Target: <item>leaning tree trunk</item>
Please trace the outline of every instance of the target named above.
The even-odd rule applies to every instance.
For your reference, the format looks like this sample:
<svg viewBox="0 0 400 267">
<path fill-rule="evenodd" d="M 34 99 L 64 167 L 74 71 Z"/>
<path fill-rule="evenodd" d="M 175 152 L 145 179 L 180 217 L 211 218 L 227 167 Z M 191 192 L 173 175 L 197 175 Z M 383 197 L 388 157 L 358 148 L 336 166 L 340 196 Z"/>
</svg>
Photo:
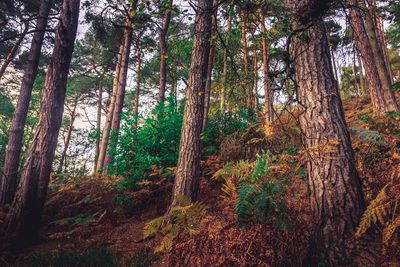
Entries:
<svg viewBox="0 0 400 267">
<path fill-rule="evenodd" d="M 299 118 L 303 142 L 309 154 L 307 169 L 314 229 L 310 242 L 309 254 L 306 260 L 306 266 L 337 266 L 343 264 L 350 252 L 346 242 L 354 233 L 365 206 L 361 186 L 354 161 L 354 157 L 349 134 L 345 120 L 342 104 L 332 69 L 329 47 L 322 16 L 323 10 L 329 8 L 329 1 L 323 3 L 312 0 L 285 0 L 286 6 L 291 12 L 291 23 L 292 32 L 290 52 L 290 56 L 294 63 L 299 106 L 301 110 Z"/>
<path fill-rule="evenodd" d="M 68 73 L 72 56 L 77 29 L 79 14 L 79 8 L 80 0 L 64 0 L 58 26 L 55 31 L 55 43 L 52 57 L 47 70 L 41 106 L 41 113 L 37 129 L 31 145 L 29 153 L 15 198 L 12 204 L 11 211 L 6 222 L 6 237 L 16 244 L 23 245 L 32 242 L 38 237 L 43 209 L 46 198 L 47 189 L 59 132 L 61 124 L 64 108 L 64 103 Z"/>
<path fill-rule="evenodd" d="M 160 85 L 158 97 L 158 102 L 163 102 L 165 99 L 166 88 L 167 78 L 167 60 L 168 56 L 167 54 L 168 50 L 167 45 L 167 38 L 168 30 L 171 18 L 171 11 L 173 3 L 173 0 L 169 0 L 167 5 L 169 6 L 165 7 L 163 20 L 162 27 L 160 31 L 160 61 L 159 76 L 160 82 L 159 80 Z"/>
<path fill-rule="evenodd" d="M 20 35 L 16 42 L 15 43 L 12 47 L 5 60 L 3 63 L 0 68 L 0 81 L 3 76 L 7 68 L 14 58 L 16 54 L 29 29 L 29 23 L 27 20 L 25 23 L 24 30 Z"/>
<path fill-rule="evenodd" d="M 269 72 L 269 61 L 268 46 L 266 38 L 267 36 L 266 28 L 265 23 L 265 15 L 263 10 L 261 10 L 261 19 L 262 41 L 262 49 L 263 71 L 263 79 L 264 77 L 263 83 L 265 94 L 265 122 L 268 124 L 272 124 L 273 120 L 273 93 L 271 89 L 270 83 Z"/>
<path fill-rule="evenodd" d="M 357 0 L 349 0 L 349 4 L 351 5 L 350 12 L 350 18 L 353 29 L 357 49 L 363 61 L 366 73 L 366 76 L 374 110 L 378 114 L 383 114 L 389 111 L 396 111 L 398 107 L 396 100 L 394 97 L 389 80 L 387 77 L 387 73 L 385 74 L 386 67 L 375 60 L 382 62 L 383 58 L 379 59 L 379 50 L 377 46 L 376 38 L 374 38 L 374 31 L 370 29 L 367 33 L 367 28 L 364 22 L 362 14 Z"/>
<path fill-rule="evenodd" d="M 33 36 L 28 56 L 28 60 L 22 81 L 18 100 L 11 124 L 9 131 L 9 136 L 3 170 L 3 175 L 0 184 L 0 205 L 11 203 L 14 196 L 17 183 L 17 176 L 23 142 L 24 127 L 26 120 L 34 82 L 38 72 L 39 61 L 49 13 L 52 5 L 52 0 L 42 0 L 39 11 L 35 29 L 36 31 Z"/>
<path fill-rule="evenodd" d="M 213 8 L 214 12 L 212 18 L 212 25 L 211 40 L 208 64 L 207 71 L 207 77 L 205 90 L 204 109 L 203 118 L 202 129 L 203 131 L 206 127 L 208 122 L 208 114 L 210 106 L 210 102 L 212 83 L 212 74 L 214 66 L 214 62 L 216 54 L 216 46 L 217 22 L 217 12 L 218 4 L 217 0 L 213 0 Z"/>
<path fill-rule="evenodd" d="M 240 12 L 241 16 L 241 38 L 243 54 L 243 65 L 245 86 L 246 104 L 246 108 L 250 110 L 252 107 L 252 90 L 249 81 L 249 76 L 248 65 L 249 67 L 248 60 L 248 48 L 246 34 L 246 14 L 245 12 L 242 8 Z"/>
<path fill-rule="evenodd" d="M 124 101 L 127 81 L 127 77 L 129 62 L 130 53 L 132 41 L 132 34 L 133 30 L 131 26 L 131 17 L 127 17 L 126 20 L 124 34 L 123 52 L 121 56 L 121 70 L 119 74 L 119 83 L 115 101 L 111 124 L 111 142 L 109 142 L 109 147 L 108 147 L 105 159 L 104 174 L 107 174 L 107 168 L 111 163 L 113 159 L 113 155 L 112 150 L 116 148 L 116 144 L 120 127 L 121 117 Z M 137 0 L 131 4 L 131 10 L 136 10 Z"/>
<path fill-rule="evenodd" d="M 112 91 L 110 97 L 110 102 L 107 108 L 106 118 L 101 137 L 101 140 L 99 148 L 99 152 L 97 161 L 96 166 L 96 173 L 102 170 L 104 166 L 109 139 L 114 111 L 116 98 L 119 86 L 119 76 L 121 69 L 121 65 L 122 55 L 124 47 L 124 44 L 120 44 L 119 51 L 117 56 L 117 60 L 114 72 Z"/>
<path fill-rule="evenodd" d="M 212 1 L 206 0 L 198 0 L 196 17 L 195 22 L 195 33 L 192 51 L 191 62 L 189 73 L 189 82 L 187 94 L 187 101 L 185 107 L 178 162 L 174 187 L 173 198 L 172 205 L 176 205 L 178 195 L 184 195 L 194 200 L 198 197 L 197 196 L 200 168 L 200 136 L 203 118 L 204 108 L 204 97 L 210 48 L 210 43 L 212 23 Z"/>
</svg>

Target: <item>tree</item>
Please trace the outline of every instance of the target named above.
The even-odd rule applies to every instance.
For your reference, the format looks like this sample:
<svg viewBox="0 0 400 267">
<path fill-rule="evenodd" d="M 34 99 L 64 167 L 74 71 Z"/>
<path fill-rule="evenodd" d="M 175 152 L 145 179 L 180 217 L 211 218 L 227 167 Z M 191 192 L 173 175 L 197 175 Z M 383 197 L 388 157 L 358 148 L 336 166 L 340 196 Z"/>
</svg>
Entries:
<svg viewBox="0 0 400 267">
<path fill-rule="evenodd" d="M 306 0 L 302 1 L 292 0 L 286 0 L 285 4 L 290 11 L 290 21 L 292 33 L 290 51 L 290 56 L 294 63 L 298 102 L 301 109 L 299 118 L 303 142 L 310 155 L 307 165 L 308 180 L 310 191 L 314 230 L 310 242 L 309 254 L 306 260 L 306 265 L 315 266 L 319 265 L 336 266 L 346 263 L 341 261 L 348 259 L 350 248 L 346 242 L 354 233 L 365 206 L 361 186 L 354 161 L 354 156 L 336 81 L 333 74 L 328 41 L 323 21 L 323 15 L 331 5 L 330 1 L 320 1 Z"/>
<path fill-rule="evenodd" d="M 11 240 L 18 245 L 24 245 L 33 241 L 38 237 L 43 209 L 46 197 L 47 189 L 55 151 L 57 144 L 57 138 L 61 126 L 68 73 L 74 47 L 79 15 L 79 8 L 80 0 L 64 0 L 57 28 L 55 30 L 55 42 L 52 57 L 48 67 L 45 82 L 45 88 L 43 94 L 40 119 L 20 181 L 18 189 L 5 225 L 7 239 Z"/>
<path fill-rule="evenodd" d="M 372 20 L 371 16 L 365 6 L 364 0 L 360 1 L 356 0 L 349 0 L 350 8 L 350 19 L 353 29 L 357 49 L 363 61 L 370 92 L 374 110 L 378 114 L 383 114 L 386 112 L 398 110 L 398 106 L 392 90 L 391 78 L 384 60 L 384 56 L 378 41 L 374 24 Z M 365 21 L 364 19 L 363 12 L 365 15 Z"/>
<path fill-rule="evenodd" d="M 26 66 L 23 77 L 17 104 L 13 117 L 9 131 L 9 136 L 6 155 L 3 170 L 3 175 L 0 184 L 0 205 L 10 203 L 15 193 L 15 189 L 17 182 L 17 176 L 22 146 L 23 134 L 33 87 L 38 70 L 40 55 L 46 28 L 48 18 L 52 3 L 52 0 L 42 0 L 36 25 L 36 31 L 33 36 Z"/>
<path fill-rule="evenodd" d="M 162 7 L 164 10 L 162 26 L 160 30 L 160 36 L 159 40 L 160 46 L 160 60 L 159 79 L 160 85 L 158 97 L 158 102 L 162 102 L 165 100 L 165 96 L 167 80 L 167 61 L 168 55 L 167 42 L 167 38 L 168 30 L 171 18 L 171 13 L 173 2 L 173 0 L 167 0 L 165 1 L 161 1 L 161 5 L 166 5 Z"/>
<path fill-rule="evenodd" d="M 204 111 L 204 95 L 206 82 L 208 62 L 210 51 L 210 43 L 212 23 L 212 1 L 204 0 L 198 0 L 197 4 L 195 24 L 195 33 L 192 51 L 192 55 L 187 93 L 187 101 L 185 107 L 183 124 L 181 134 L 181 142 L 173 194 L 172 206 L 177 203 L 177 196 L 182 195 L 187 196 L 193 200 L 197 198 L 198 182 L 200 171 L 200 135 L 202 126 Z"/>
</svg>

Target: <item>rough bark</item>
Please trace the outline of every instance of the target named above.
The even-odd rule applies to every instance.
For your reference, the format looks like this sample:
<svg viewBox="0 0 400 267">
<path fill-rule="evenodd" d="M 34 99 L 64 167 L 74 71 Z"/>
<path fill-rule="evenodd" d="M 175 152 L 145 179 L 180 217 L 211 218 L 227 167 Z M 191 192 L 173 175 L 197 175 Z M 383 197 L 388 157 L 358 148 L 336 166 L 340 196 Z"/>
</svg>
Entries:
<svg viewBox="0 0 400 267">
<path fill-rule="evenodd" d="M 24 29 L 23 31 L 15 43 L 12 47 L 7 55 L 6 60 L 5 58 L 4 62 L 0 68 L 0 81 L 3 76 L 7 68 L 14 58 L 16 54 L 29 29 L 29 21 L 25 22 Z"/>
<path fill-rule="evenodd" d="M 252 106 L 252 90 L 249 81 L 249 74 L 248 65 L 249 67 L 248 58 L 248 49 L 246 33 L 247 33 L 246 24 L 246 13 L 242 8 L 240 12 L 241 18 L 241 40 L 242 44 L 243 60 L 243 67 L 245 87 L 246 103 L 246 108 L 251 110 Z"/>
<path fill-rule="evenodd" d="M 216 53 L 216 46 L 217 22 L 217 10 L 218 4 L 217 0 L 213 0 L 213 10 L 214 12 L 212 18 L 212 26 L 211 39 L 209 57 L 207 69 L 207 74 L 205 91 L 204 108 L 202 128 L 203 131 L 206 127 L 208 122 L 208 114 L 210 106 L 210 102 L 212 83 L 212 75 Z"/>
<path fill-rule="evenodd" d="M 162 103 L 165 99 L 166 88 L 167 80 L 167 62 L 166 62 L 168 57 L 167 52 L 168 54 L 167 40 L 168 30 L 171 18 L 171 9 L 173 4 L 173 0 L 169 0 L 167 5 L 169 6 L 165 7 L 162 26 L 160 30 L 160 36 L 159 40 L 160 44 L 160 69 L 159 67 L 160 82 L 159 80 L 160 85 L 158 97 L 158 101 Z"/>
<path fill-rule="evenodd" d="M 372 104 L 373 102 L 374 111 L 378 114 L 382 114 L 389 111 L 395 111 L 399 108 L 392 92 L 390 79 L 387 72 L 385 74 L 386 67 L 384 63 L 383 58 L 376 39 L 376 32 L 371 28 L 371 24 L 368 28 L 363 19 L 363 15 L 360 10 L 357 0 L 349 0 L 350 8 L 350 18 L 353 29 L 357 49 L 363 61 L 366 73 Z"/>
<path fill-rule="evenodd" d="M 354 157 L 337 84 L 334 79 L 327 36 L 323 22 L 322 14 L 327 7 L 315 0 L 285 0 L 286 6 L 291 12 L 291 26 L 293 34 L 291 41 L 290 56 L 294 63 L 299 106 L 302 108 L 299 118 L 303 142 L 309 153 L 309 159 L 307 163 L 307 170 L 314 229 L 310 242 L 309 254 L 306 259 L 305 266 L 338 266 L 347 263 L 350 249 L 346 240 L 352 237 L 358 224 L 361 215 L 365 207 L 360 182 L 354 162 Z"/>
<path fill-rule="evenodd" d="M 52 2 L 51 0 L 42 0 L 40 7 L 36 24 L 35 32 L 33 36 L 28 56 L 28 59 L 21 85 L 20 92 L 15 110 L 9 131 L 9 136 L 3 170 L 3 175 L 0 184 L 0 205 L 11 203 L 16 189 L 18 169 L 23 142 L 24 127 L 26 120 L 33 87 L 38 71 L 39 60 L 49 13 L 51 8 Z"/>
<path fill-rule="evenodd" d="M 262 50 L 263 72 L 263 82 L 265 97 L 265 122 L 270 125 L 273 121 L 273 93 L 271 89 L 270 83 L 269 72 L 269 61 L 268 46 L 266 38 L 266 34 L 265 17 L 263 10 L 260 11 L 261 15 L 261 28 L 263 36 L 262 41 Z"/>
<path fill-rule="evenodd" d="M 111 128 L 112 142 L 109 142 L 109 146 L 106 153 L 105 164 L 104 169 L 106 175 L 107 172 L 107 166 L 112 163 L 113 158 L 113 154 L 108 152 L 114 149 L 118 138 L 118 133 L 120 128 L 121 116 L 123 108 L 124 101 L 126 89 L 128 68 L 132 41 L 132 36 L 131 17 L 127 17 L 126 20 L 124 34 L 123 52 L 121 56 L 121 70 L 119 73 L 119 83 L 115 101 L 111 124 Z M 131 10 L 136 10 L 137 0 L 131 4 Z"/>
<path fill-rule="evenodd" d="M 189 72 L 189 78 L 187 96 L 187 100 L 185 107 L 182 131 L 181 132 L 181 141 L 175 180 L 172 205 L 177 204 L 177 196 L 184 195 L 194 200 L 197 198 L 197 195 L 200 170 L 200 136 L 203 118 L 204 108 L 204 95 L 210 49 L 210 43 L 212 23 L 212 1 L 206 0 L 198 0 L 197 5 L 197 10 L 195 22 L 195 33 L 192 51 L 191 64 Z"/>
<path fill-rule="evenodd" d="M 12 204 L 11 211 L 5 223 L 7 240 L 9 239 L 17 244 L 22 245 L 32 242 L 38 237 L 41 219 L 47 191 L 50 174 L 63 114 L 67 79 L 74 46 L 77 29 L 79 14 L 79 8 L 80 0 L 64 0 L 63 5 L 58 24 L 55 31 L 55 43 L 52 57 L 47 70 L 41 106 L 41 113 L 37 129 L 33 139 L 15 198 Z"/>
</svg>

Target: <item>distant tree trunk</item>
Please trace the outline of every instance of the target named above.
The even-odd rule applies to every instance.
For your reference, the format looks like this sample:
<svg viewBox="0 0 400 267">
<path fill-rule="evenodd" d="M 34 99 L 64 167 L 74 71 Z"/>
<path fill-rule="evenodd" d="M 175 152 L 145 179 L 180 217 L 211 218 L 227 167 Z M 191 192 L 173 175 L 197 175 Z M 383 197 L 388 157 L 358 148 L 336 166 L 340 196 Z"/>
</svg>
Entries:
<svg viewBox="0 0 400 267">
<path fill-rule="evenodd" d="M 59 132 L 63 115 L 65 94 L 68 74 L 74 46 L 77 29 L 79 14 L 79 8 L 80 0 L 64 0 L 59 22 L 55 30 L 55 40 L 53 54 L 47 70 L 41 107 L 41 113 L 37 129 L 31 145 L 29 153 L 15 198 L 12 204 L 11 211 L 5 223 L 6 228 L 6 237 L 18 245 L 24 245 L 33 241 L 38 237 L 43 209 L 46 198 L 47 189 Z"/>
<path fill-rule="evenodd" d="M 3 175 L 0 184 L 0 205 L 8 204 L 12 202 L 14 196 L 17 183 L 17 177 L 23 141 L 24 127 L 25 125 L 34 82 L 38 72 L 39 61 L 48 18 L 52 4 L 52 0 L 42 0 L 39 11 L 35 29 L 36 31 L 33 36 L 30 49 L 28 55 L 28 59 L 22 80 L 19 96 L 9 131 L 9 136 L 3 170 Z"/>
<path fill-rule="evenodd" d="M 253 43 L 253 86 L 254 104 L 254 109 L 257 113 L 259 104 L 258 101 L 258 66 L 257 47 L 256 40 L 254 36 L 254 32 L 252 33 Z"/>
<path fill-rule="evenodd" d="M 135 123 L 135 127 L 136 129 L 138 125 L 139 107 L 140 92 L 141 78 L 141 66 L 142 62 L 141 49 L 140 45 L 138 45 L 137 50 L 137 70 L 136 83 L 135 100 L 134 109 Z"/>
<path fill-rule="evenodd" d="M 331 50 L 331 55 L 333 67 L 334 77 L 338 84 L 339 84 L 339 78 L 337 73 L 337 69 L 336 60 L 335 53 L 333 47 L 331 47 L 330 52 Z"/>
<path fill-rule="evenodd" d="M 365 206 L 361 186 L 354 161 L 354 157 L 349 134 L 345 120 L 337 84 L 334 79 L 327 37 L 323 21 L 324 10 L 329 8 L 329 2 L 320 2 L 312 0 L 285 0 L 286 6 L 291 12 L 291 27 L 294 34 L 291 41 L 290 56 L 294 63 L 299 106 L 301 110 L 299 118 L 303 142 L 310 155 L 307 167 L 314 230 L 310 242 L 309 253 L 304 266 L 341 266 L 351 252 L 345 241 L 353 236 Z"/>
<path fill-rule="evenodd" d="M 271 89 L 270 83 L 269 72 L 269 62 L 268 45 L 266 39 L 267 31 L 266 33 L 265 19 L 265 15 L 263 10 L 260 11 L 261 15 L 261 28 L 263 36 L 262 37 L 262 46 L 263 68 L 263 78 L 264 78 L 263 82 L 265 94 L 265 122 L 268 124 L 272 124 L 273 120 L 273 93 Z"/>
<path fill-rule="evenodd" d="M 95 152 L 94 169 L 94 173 L 96 173 L 98 172 L 97 168 L 97 164 L 99 156 L 100 148 L 100 135 L 101 127 L 102 107 L 102 103 L 103 99 L 102 97 L 103 91 L 102 80 L 104 75 L 102 75 L 99 83 L 98 90 L 97 112 L 96 125 L 97 136 L 96 137 Z"/>
<path fill-rule="evenodd" d="M 366 16 L 368 23 L 364 24 L 363 17 L 357 0 L 349 0 L 350 8 L 350 18 L 354 31 L 354 35 L 357 48 L 364 63 L 369 89 L 374 110 L 378 114 L 382 114 L 389 111 L 395 111 L 399 108 L 392 92 L 390 78 L 387 71 L 386 66 L 383 61 L 383 55 L 382 55 L 377 42 L 375 30 L 371 26 L 371 20 L 370 16 Z"/>
<path fill-rule="evenodd" d="M 167 62 L 166 62 L 168 57 L 167 52 L 168 52 L 167 43 L 167 38 L 168 30 L 171 18 L 171 11 L 173 3 L 173 0 L 169 0 L 168 2 L 168 6 L 164 8 L 164 14 L 162 27 L 160 31 L 160 67 L 159 72 L 160 70 L 159 76 L 160 74 L 160 85 L 158 99 L 159 102 L 163 102 L 165 99 L 166 88 L 167 78 Z"/>
<path fill-rule="evenodd" d="M 251 110 L 252 106 L 252 90 L 249 81 L 249 76 L 248 65 L 249 67 L 248 60 L 248 48 L 246 34 L 246 15 L 245 11 L 242 9 L 240 10 L 241 18 L 241 38 L 243 54 L 243 68 L 245 77 L 244 78 L 245 84 L 246 104 L 246 108 Z"/>
<path fill-rule="evenodd" d="M 106 154 L 105 162 L 105 166 L 104 173 L 107 174 L 107 166 L 112 163 L 113 158 L 113 154 L 108 152 L 115 148 L 120 127 L 121 117 L 124 101 L 126 89 L 128 68 L 129 64 L 130 53 L 132 41 L 132 34 L 131 19 L 129 16 L 126 20 L 124 35 L 124 47 L 123 52 L 121 58 L 121 70 L 119 74 L 119 84 L 116 96 L 112 118 L 111 125 L 111 133 L 113 138 L 112 142 L 108 144 L 109 146 L 108 150 Z M 135 1 L 130 8 L 133 10 L 136 10 L 137 0 Z"/>
<path fill-rule="evenodd" d="M 217 17 L 217 12 L 218 4 L 217 0 L 213 0 L 213 7 L 214 13 L 212 17 L 212 26 L 211 39 L 209 57 L 207 71 L 207 77 L 205 89 L 204 110 L 203 117 L 202 131 L 206 128 L 208 121 L 208 114 L 210 106 L 210 102 L 212 83 L 212 75 L 216 53 L 216 46 L 217 22 L 218 24 Z"/>
<path fill-rule="evenodd" d="M 0 68 L 0 81 L 3 76 L 7 68 L 14 58 L 16 54 L 29 29 L 29 23 L 30 22 L 26 21 L 24 27 L 24 31 L 22 32 L 17 40 L 7 55 L 7 56 L 4 62 Z"/>
<path fill-rule="evenodd" d="M 108 145 L 111 128 L 111 125 L 113 117 L 117 93 L 119 86 L 119 76 L 121 69 L 121 65 L 122 55 L 124 47 L 124 44 L 121 44 L 120 46 L 115 68 L 113 81 L 112 92 L 110 96 L 110 102 L 107 109 L 106 118 L 102 133 L 98 159 L 96 168 L 97 172 L 103 169 Z"/>
<path fill-rule="evenodd" d="M 191 64 L 189 72 L 189 83 L 187 95 L 187 101 L 185 107 L 180 146 L 178 162 L 174 186 L 172 206 L 177 204 L 177 196 L 184 195 L 194 200 L 197 198 L 198 185 L 200 170 L 200 145 L 201 143 L 200 136 L 203 118 L 204 106 L 204 95 L 206 82 L 208 62 L 210 51 L 210 43 L 212 23 L 212 1 L 206 0 L 198 0 L 197 5 L 197 9 L 195 23 L 195 33 L 192 51 Z"/>
<path fill-rule="evenodd" d="M 354 79 L 354 90 L 358 93 L 356 94 L 360 96 L 361 94 L 360 88 L 358 84 L 357 74 L 356 63 L 356 57 L 355 53 L 357 52 L 354 51 L 352 63 L 352 68 Z"/>
<path fill-rule="evenodd" d="M 57 172 L 60 173 L 63 171 L 64 163 L 65 165 L 65 160 L 69 146 L 69 145 L 71 138 L 75 120 L 76 118 L 76 109 L 78 105 L 78 101 L 79 97 L 77 96 L 74 101 L 73 106 L 71 113 L 70 124 L 68 127 L 67 135 L 64 141 L 64 147 L 61 155 L 59 167 L 58 166 Z"/>
<path fill-rule="evenodd" d="M 230 42 L 230 38 L 232 26 L 231 19 L 232 21 L 232 19 L 229 13 L 228 16 L 227 23 L 226 36 L 224 53 L 223 66 L 223 84 L 220 99 L 220 110 L 224 110 L 225 108 L 227 80 L 228 70 L 228 54 Z"/>
<path fill-rule="evenodd" d="M 361 59 L 358 52 L 356 51 L 357 60 L 359 67 L 360 79 L 360 83 L 361 95 L 363 96 L 367 94 L 366 86 L 366 82 L 364 76 L 363 68 Z"/>
</svg>

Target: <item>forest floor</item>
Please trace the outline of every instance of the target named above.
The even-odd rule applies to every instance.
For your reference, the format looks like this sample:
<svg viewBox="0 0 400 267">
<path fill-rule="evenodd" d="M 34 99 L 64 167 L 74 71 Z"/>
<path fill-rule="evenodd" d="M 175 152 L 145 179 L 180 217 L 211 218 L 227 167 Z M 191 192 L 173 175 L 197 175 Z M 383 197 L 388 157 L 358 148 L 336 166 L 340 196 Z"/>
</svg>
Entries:
<svg viewBox="0 0 400 267">
<path fill-rule="evenodd" d="M 56 186 L 57 178 L 53 177 L 44 214 L 41 234 L 42 238 L 38 244 L 8 257 L 8 262 L 0 260 L 0 266 L 75 266 L 74 259 L 84 266 L 256 266 L 300 266 L 301 261 L 307 252 L 307 242 L 310 232 L 310 213 L 307 195 L 307 181 L 299 175 L 292 175 L 286 189 L 285 200 L 288 209 L 287 214 L 292 224 L 291 228 L 280 229 L 268 224 L 250 223 L 244 228 L 239 228 L 234 206 L 223 195 L 221 188 L 223 184 L 220 180 L 211 178 L 225 163 L 238 157 L 236 152 L 230 153 L 226 147 L 219 155 L 203 158 L 199 198 L 206 208 L 205 216 L 201 220 L 201 227 L 191 236 L 181 233 L 175 239 L 172 249 L 162 253 L 155 253 L 155 249 L 162 241 L 160 236 L 144 239 L 143 230 L 146 222 L 163 215 L 167 210 L 170 202 L 173 183 L 173 177 L 155 172 L 154 177 L 142 182 L 140 191 L 119 191 L 111 187 L 119 177 L 104 179 L 96 177 L 78 177 L 67 184 Z M 393 178 L 393 174 L 400 162 L 398 151 L 399 137 L 394 134 L 394 129 L 390 125 L 372 120 L 369 116 L 359 114 L 370 114 L 371 106 L 367 99 L 355 98 L 345 102 L 344 107 L 347 121 L 351 129 L 353 145 L 356 152 L 357 164 L 364 187 L 367 201 L 373 199 L 381 188 Z M 282 120 L 282 130 L 289 134 L 288 140 L 282 140 L 279 130 L 271 136 L 269 141 L 262 146 L 273 150 L 269 146 L 287 146 L 300 143 L 298 135 L 290 133 L 287 128 L 291 119 Z M 365 142 L 359 131 L 362 129 L 379 131 L 387 142 L 385 151 Z M 284 175 L 293 171 L 293 167 L 283 164 L 270 166 L 272 175 Z M 393 248 L 390 255 L 400 261 L 399 235 L 391 240 Z M 253 159 L 260 146 L 256 144 L 257 150 L 248 150 L 242 158 Z M 236 149 L 243 151 L 239 145 Z M 381 261 L 387 261 L 384 256 Z"/>
</svg>

